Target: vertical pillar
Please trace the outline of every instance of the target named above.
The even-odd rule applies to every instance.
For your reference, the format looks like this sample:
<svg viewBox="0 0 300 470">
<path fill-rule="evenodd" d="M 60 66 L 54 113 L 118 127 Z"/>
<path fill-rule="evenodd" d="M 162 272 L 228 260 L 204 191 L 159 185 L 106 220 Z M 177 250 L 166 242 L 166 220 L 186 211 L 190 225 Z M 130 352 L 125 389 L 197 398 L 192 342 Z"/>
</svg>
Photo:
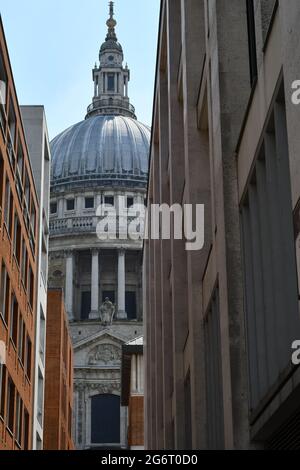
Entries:
<svg viewBox="0 0 300 470">
<path fill-rule="evenodd" d="M 127 315 L 125 309 L 125 250 L 122 249 L 118 251 L 118 319 L 127 319 Z"/>
<path fill-rule="evenodd" d="M 137 364 L 138 356 L 134 354 L 131 357 L 131 393 L 136 393 L 137 391 Z"/>
<path fill-rule="evenodd" d="M 125 95 L 127 99 L 128 97 L 128 74 L 125 79 Z"/>
<path fill-rule="evenodd" d="M 65 298 L 66 310 L 70 321 L 74 321 L 73 304 L 73 285 L 74 263 L 74 255 L 72 251 L 67 251 L 65 257 L 66 255 L 66 267 L 65 290 Z"/>
<path fill-rule="evenodd" d="M 99 252 L 97 249 L 93 249 L 95 250 L 92 250 L 92 261 L 91 266 L 92 264 L 91 275 L 91 308 L 90 319 L 98 319 L 99 317 Z"/>
</svg>

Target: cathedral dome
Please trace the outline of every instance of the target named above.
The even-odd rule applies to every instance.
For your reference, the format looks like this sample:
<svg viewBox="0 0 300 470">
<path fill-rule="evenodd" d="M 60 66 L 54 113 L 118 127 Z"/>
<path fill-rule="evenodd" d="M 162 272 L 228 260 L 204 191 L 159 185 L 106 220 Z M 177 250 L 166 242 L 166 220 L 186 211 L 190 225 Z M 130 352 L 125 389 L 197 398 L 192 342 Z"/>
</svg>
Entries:
<svg viewBox="0 0 300 470">
<path fill-rule="evenodd" d="M 124 185 L 147 186 L 150 137 L 150 128 L 130 117 L 114 115 L 95 115 L 71 127 L 59 135 L 51 142 L 52 162 L 52 186 L 63 184 L 78 184 L 85 181 L 96 182 L 100 185 Z"/>
</svg>

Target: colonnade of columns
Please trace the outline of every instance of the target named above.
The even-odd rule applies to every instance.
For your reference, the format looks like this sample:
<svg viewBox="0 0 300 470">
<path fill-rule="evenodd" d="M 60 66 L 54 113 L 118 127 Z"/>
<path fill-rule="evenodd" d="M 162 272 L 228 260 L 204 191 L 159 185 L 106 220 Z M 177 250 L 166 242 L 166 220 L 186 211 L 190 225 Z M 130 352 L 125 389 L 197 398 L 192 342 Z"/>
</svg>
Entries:
<svg viewBox="0 0 300 470">
<path fill-rule="evenodd" d="M 99 268 L 99 262 L 100 250 L 94 249 L 92 252 L 91 275 L 91 308 L 90 319 L 99 319 L 99 309 L 100 305 L 99 300 L 99 285 L 100 281 Z M 66 265 L 65 288 L 65 298 L 66 308 L 70 321 L 74 321 L 74 252 L 69 250 L 66 254 Z M 118 252 L 118 303 L 117 320 L 127 319 L 125 303 L 126 282 L 125 259 L 125 250 L 121 248 Z"/>
</svg>

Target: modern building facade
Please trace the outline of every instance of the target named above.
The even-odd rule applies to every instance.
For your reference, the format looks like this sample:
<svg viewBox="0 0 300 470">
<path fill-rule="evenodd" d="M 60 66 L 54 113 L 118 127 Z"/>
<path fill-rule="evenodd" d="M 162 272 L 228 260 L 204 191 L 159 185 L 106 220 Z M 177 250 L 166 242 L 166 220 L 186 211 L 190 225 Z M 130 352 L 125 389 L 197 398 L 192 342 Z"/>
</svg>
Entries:
<svg viewBox="0 0 300 470">
<path fill-rule="evenodd" d="M 122 347 L 121 386 L 122 391 L 121 396 L 121 405 L 127 409 L 128 422 L 127 437 L 127 448 L 130 450 L 144 450 L 144 371 L 143 348 L 143 337 L 140 337 L 128 342 Z"/>
<path fill-rule="evenodd" d="M 35 370 L 35 338 L 37 311 L 38 262 L 39 249 L 38 245 L 39 235 L 39 204 L 20 111 L 19 107 L 2 24 L 0 18 L 0 238 L 0 372 L 0 449 L 32 449 L 33 414 Z"/>
<path fill-rule="evenodd" d="M 63 292 L 59 289 L 54 290 L 48 289 L 46 349 L 45 397 L 44 422 L 44 450 L 74 450 L 74 444 L 72 435 L 73 415 L 73 348 L 68 325 L 68 317 L 65 309 Z"/>
<path fill-rule="evenodd" d="M 144 247 L 145 383 L 145 440 L 147 449 L 227 449 L 272 448 L 300 449 L 299 424 L 300 369 L 292 365 L 292 343 L 300 338 L 299 294 L 296 260 L 299 256 L 299 168 L 299 107 L 292 102 L 292 83 L 300 77 L 299 28 L 300 5 L 297 0 L 286 1 L 258 0 L 241 1 L 207 0 L 162 0 L 152 135 L 148 204 L 201 204 L 205 206 L 204 247 L 197 251 L 186 251 L 185 240 L 148 240 Z"/>
<path fill-rule="evenodd" d="M 141 336 L 143 331 L 142 280 L 142 237 L 144 221 L 144 204 L 147 184 L 150 129 L 136 120 L 135 111 L 128 97 L 129 68 L 123 66 L 124 57 L 122 47 L 116 37 L 113 5 L 111 1 L 108 23 L 108 32 L 99 54 L 100 63 L 93 68 L 94 96 L 85 120 L 73 126 L 55 138 L 51 144 L 52 162 L 50 216 L 50 244 L 49 283 L 52 288 L 64 288 L 66 305 L 74 348 L 74 394 L 76 419 L 74 435 L 77 449 L 126 446 L 127 417 L 120 406 L 122 345 L 132 339 Z M 133 231 L 136 239 L 128 238 L 129 226 Z"/>
<path fill-rule="evenodd" d="M 43 446 L 44 410 L 45 359 L 46 322 L 47 310 L 47 290 L 48 266 L 49 213 L 50 189 L 50 147 L 45 112 L 43 106 L 21 106 L 21 111 L 34 177 L 39 203 L 39 212 L 38 217 L 39 223 L 38 246 L 38 264 L 36 310 L 37 314 L 36 321 L 35 334 L 34 375 L 35 373 L 34 386 L 33 432 L 33 450 L 42 450 Z"/>
</svg>

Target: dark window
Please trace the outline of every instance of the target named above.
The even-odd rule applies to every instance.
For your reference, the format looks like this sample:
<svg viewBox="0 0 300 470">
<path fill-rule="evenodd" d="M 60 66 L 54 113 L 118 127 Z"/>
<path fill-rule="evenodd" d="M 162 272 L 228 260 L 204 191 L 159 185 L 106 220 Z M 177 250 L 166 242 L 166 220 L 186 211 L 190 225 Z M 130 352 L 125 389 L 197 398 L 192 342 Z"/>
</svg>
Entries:
<svg viewBox="0 0 300 470">
<path fill-rule="evenodd" d="M 247 12 L 248 34 L 249 54 L 250 76 L 251 85 L 252 87 L 257 78 L 258 73 L 257 62 L 256 34 L 255 27 L 255 15 L 254 4 L 253 0 L 246 0 L 247 6 Z"/>
<path fill-rule="evenodd" d="M 221 365 L 222 363 L 220 337 L 220 316 L 219 293 L 218 287 L 215 292 L 208 312 L 205 318 L 204 325 L 205 362 L 206 387 L 207 401 L 206 405 L 207 425 L 207 442 L 209 450 L 220 450 L 224 449 L 224 424 L 223 401 L 223 393 L 222 374 Z"/>
<path fill-rule="evenodd" d="M 113 395 L 98 395 L 91 399 L 92 403 L 91 410 L 92 408 L 91 431 L 91 442 L 94 444 L 120 444 L 120 397 Z"/>
<path fill-rule="evenodd" d="M 14 228 L 14 254 L 17 261 L 20 266 L 21 243 L 21 226 L 17 215 L 15 215 Z"/>
<path fill-rule="evenodd" d="M 4 63 L 2 52 L 1 50 L 0 52 L 0 126 L 4 133 L 5 125 L 5 115 L 6 105 L 7 85 L 7 76 L 5 68 Z"/>
<path fill-rule="evenodd" d="M 127 207 L 128 209 L 132 207 L 133 207 L 134 203 L 134 198 L 132 197 L 127 197 Z"/>
<path fill-rule="evenodd" d="M 9 429 L 13 434 L 14 430 L 14 426 L 15 408 L 15 386 L 10 377 L 8 378 L 7 397 L 7 424 Z"/>
<path fill-rule="evenodd" d="M 0 150 L 0 208 L 2 208 L 3 196 L 3 192 L 4 174 L 4 166 L 3 157 Z"/>
<path fill-rule="evenodd" d="M 16 403 L 16 427 L 15 438 L 20 447 L 21 446 L 22 428 L 23 408 L 23 404 L 20 396 L 17 392 Z"/>
<path fill-rule="evenodd" d="M 10 304 L 9 300 L 10 290 L 10 282 L 6 269 L 4 262 L 2 263 L 1 276 L 0 297 L 0 313 L 1 313 L 6 325 L 8 325 L 9 315 L 9 310 Z"/>
<path fill-rule="evenodd" d="M 13 342 L 15 346 L 17 346 L 18 330 L 18 305 L 17 300 L 14 294 L 12 294 L 11 299 L 11 309 L 10 328 L 10 337 Z"/>
<path fill-rule="evenodd" d="M 82 292 L 81 299 L 81 319 L 84 320 L 88 320 L 91 312 L 91 292 Z"/>
<path fill-rule="evenodd" d="M 25 348 L 25 329 L 24 322 L 21 316 L 20 317 L 19 327 L 18 338 L 18 356 L 23 365 L 24 364 Z"/>
<path fill-rule="evenodd" d="M 114 197 L 112 196 L 105 196 L 104 201 L 105 205 L 108 206 L 114 206 Z"/>
<path fill-rule="evenodd" d="M 8 145 L 8 149 L 11 163 L 14 169 L 15 165 L 15 157 L 14 150 L 15 146 L 16 128 L 16 117 L 12 100 L 10 100 L 9 112 L 8 119 L 9 132 L 8 136 L 9 138 Z"/>
<path fill-rule="evenodd" d="M 6 368 L 4 365 L 0 364 L 0 415 L 3 419 L 4 418 L 5 410 L 5 396 L 6 376 Z"/>
<path fill-rule="evenodd" d="M 24 415 L 24 449 L 25 451 L 29 449 L 29 415 L 27 411 L 28 410 L 25 410 Z"/>
<path fill-rule="evenodd" d="M 33 272 L 31 266 L 29 269 L 29 284 L 28 288 L 29 296 L 29 301 L 31 308 L 32 309 L 33 309 L 34 293 L 34 277 Z"/>
<path fill-rule="evenodd" d="M 8 178 L 6 178 L 5 185 L 5 190 L 4 209 L 4 221 L 7 227 L 8 228 L 9 228 L 9 224 L 10 206 L 10 187 Z"/>
<path fill-rule="evenodd" d="M 108 298 L 114 305 L 115 301 L 115 292 L 113 291 L 103 291 L 102 294 L 102 302 L 106 302 L 104 301 Z"/>
<path fill-rule="evenodd" d="M 67 202 L 67 211 L 74 211 L 75 209 L 75 199 L 68 199 Z"/>
<path fill-rule="evenodd" d="M 25 240 L 23 238 L 22 247 L 22 280 L 26 289 L 27 286 L 27 267 L 28 257 Z"/>
<path fill-rule="evenodd" d="M 283 84 L 272 106 L 270 118 L 266 125 L 266 129 L 258 156 L 249 179 L 247 190 L 241 208 L 243 243 L 244 280 L 245 290 L 247 339 L 249 367 L 250 399 L 250 407 L 254 412 L 258 409 L 280 378 L 290 366 L 291 358 L 291 343 L 300 336 L 297 272 L 296 263 L 289 161 L 289 150 Z"/>
<path fill-rule="evenodd" d="M 30 382 L 31 378 L 31 370 L 32 352 L 32 345 L 30 339 L 27 334 L 26 347 L 26 361 L 25 368 L 26 374 Z"/>
<path fill-rule="evenodd" d="M 184 386 L 185 411 L 185 450 L 192 450 L 192 422 L 191 401 L 191 389 L 190 372 L 189 372 L 186 378 Z"/>
<path fill-rule="evenodd" d="M 93 209 L 94 207 L 94 198 L 92 197 L 89 197 L 85 198 L 85 208 L 88 209 Z"/>
<path fill-rule="evenodd" d="M 25 199 L 27 207 L 27 210 L 29 210 L 30 204 L 30 187 L 29 178 L 27 173 L 26 171 L 25 180 Z"/>
<path fill-rule="evenodd" d="M 115 74 L 108 74 L 107 81 L 108 81 L 108 85 L 107 90 L 110 91 L 114 92 L 115 90 Z"/>
<path fill-rule="evenodd" d="M 57 212 L 57 204 L 58 203 L 54 202 L 50 204 L 50 213 L 52 214 L 56 214 Z"/>
<path fill-rule="evenodd" d="M 30 218 L 31 226 L 33 232 L 35 235 L 36 223 L 36 211 L 32 202 L 31 214 Z"/>
<path fill-rule="evenodd" d="M 134 292 L 126 292 L 125 299 L 126 309 L 127 317 L 129 320 L 133 320 L 137 318 L 136 301 L 136 293 Z"/>
</svg>

